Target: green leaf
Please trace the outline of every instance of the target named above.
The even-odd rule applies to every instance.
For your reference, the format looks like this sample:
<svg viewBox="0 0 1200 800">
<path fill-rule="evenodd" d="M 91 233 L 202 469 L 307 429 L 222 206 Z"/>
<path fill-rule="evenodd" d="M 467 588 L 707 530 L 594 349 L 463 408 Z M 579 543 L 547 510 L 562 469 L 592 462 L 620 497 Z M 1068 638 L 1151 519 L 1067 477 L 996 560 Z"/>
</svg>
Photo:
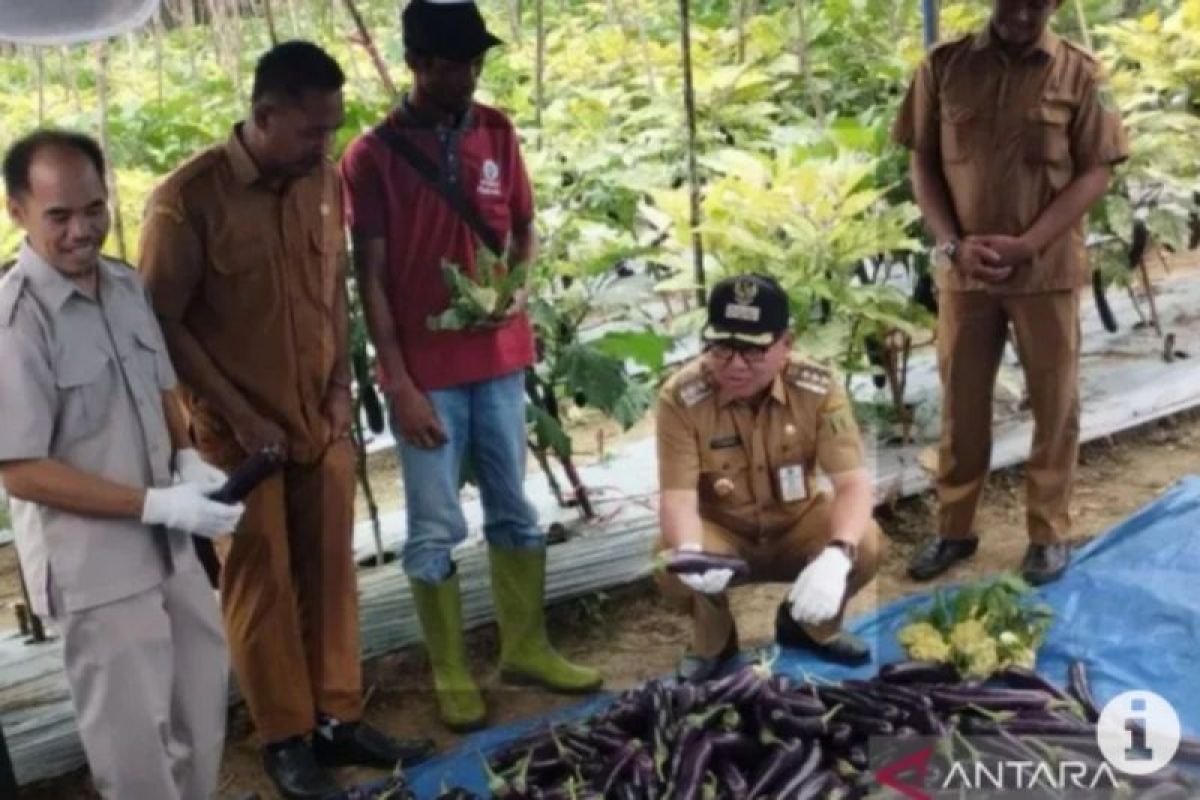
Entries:
<svg viewBox="0 0 1200 800">
<path fill-rule="evenodd" d="M 664 369 L 666 356 L 673 344 L 672 338 L 647 329 L 643 331 L 629 331 L 611 332 L 591 344 L 604 354 L 617 359 L 635 361 L 656 374 Z"/>
<path fill-rule="evenodd" d="M 628 428 L 640 419 L 649 406 L 650 398 L 648 391 L 628 375 L 621 360 L 614 358 L 587 344 L 575 343 L 566 347 L 561 355 L 560 368 L 567 394 L 582 393 L 588 398 L 588 403 L 616 419 L 623 427 Z"/>
<path fill-rule="evenodd" d="M 542 450 L 551 449 L 561 458 L 565 459 L 571 456 L 573 448 L 571 440 L 558 421 L 544 409 L 529 402 L 526 406 L 526 419 L 537 447 Z"/>
</svg>

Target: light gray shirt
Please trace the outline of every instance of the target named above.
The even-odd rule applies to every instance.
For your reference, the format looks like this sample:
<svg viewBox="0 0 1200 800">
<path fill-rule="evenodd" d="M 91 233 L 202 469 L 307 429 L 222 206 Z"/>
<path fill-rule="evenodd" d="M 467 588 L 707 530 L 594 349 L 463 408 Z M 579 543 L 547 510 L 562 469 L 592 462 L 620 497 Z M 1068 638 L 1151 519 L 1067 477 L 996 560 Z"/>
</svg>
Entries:
<svg viewBox="0 0 1200 800">
<path fill-rule="evenodd" d="M 162 392 L 174 387 L 176 380 L 156 318 L 136 272 L 121 263 L 101 260 L 97 298 L 91 298 L 24 244 L 14 267 L 0 281 L 0 461 L 53 459 L 114 482 L 140 488 L 171 485 L 172 446 L 162 406 Z M 14 498 L 12 502 L 16 544 L 35 613 L 56 616 L 109 603 L 154 588 L 177 570 L 199 568 L 187 534 L 146 526 L 135 520 L 86 517 Z M 50 597 L 60 598 L 65 608 L 52 607 Z"/>
</svg>

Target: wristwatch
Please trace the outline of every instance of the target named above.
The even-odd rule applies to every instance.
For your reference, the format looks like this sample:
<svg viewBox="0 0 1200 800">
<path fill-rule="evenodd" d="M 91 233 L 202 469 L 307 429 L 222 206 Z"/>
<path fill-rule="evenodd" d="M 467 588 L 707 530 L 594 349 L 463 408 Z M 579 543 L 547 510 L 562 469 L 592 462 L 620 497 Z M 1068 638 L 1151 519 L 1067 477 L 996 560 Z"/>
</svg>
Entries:
<svg viewBox="0 0 1200 800">
<path fill-rule="evenodd" d="M 960 249 L 960 241 L 956 238 L 947 241 L 938 245 L 934 248 L 936 254 L 942 255 L 953 264 Z"/>
<path fill-rule="evenodd" d="M 829 542 L 827 547 L 834 548 L 842 550 L 852 564 L 856 561 L 857 551 L 857 546 L 847 541 L 835 539 Z"/>
</svg>

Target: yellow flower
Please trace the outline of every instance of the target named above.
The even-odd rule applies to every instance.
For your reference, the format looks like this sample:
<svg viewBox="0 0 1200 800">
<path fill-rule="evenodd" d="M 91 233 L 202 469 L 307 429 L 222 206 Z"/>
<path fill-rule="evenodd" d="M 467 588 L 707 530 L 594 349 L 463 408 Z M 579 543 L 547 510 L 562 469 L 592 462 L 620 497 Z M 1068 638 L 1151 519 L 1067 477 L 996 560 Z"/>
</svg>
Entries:
<svg viewBox="0 0 1200 800">
<path fill-rule="evenodd" d="M 941 639 L 941 634 L 935 627 L 926 622 L 917 622 L 906 625 L 898 634 L 898 641 L 903 645 L 907 646 L 923 640 Z"/>
<path fill-rule="evenodd" d="M 955 625 L 949 636 L 950 642 L 955 649 L 962 651 L 970 650 L 975 645 L 982 642 L 992 642 L 984 625 L 979 620 L 968 620 Z"/>
</svg>

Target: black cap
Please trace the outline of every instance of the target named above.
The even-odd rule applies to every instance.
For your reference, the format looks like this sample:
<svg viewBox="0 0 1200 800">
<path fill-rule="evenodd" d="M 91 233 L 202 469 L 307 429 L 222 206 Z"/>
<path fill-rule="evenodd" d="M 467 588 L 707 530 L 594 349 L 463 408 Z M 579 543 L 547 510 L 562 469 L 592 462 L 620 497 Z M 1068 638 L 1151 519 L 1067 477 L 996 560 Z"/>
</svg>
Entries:
<svg viewBox="0 0 1200 800">
<path fill-rule="evenodd" d="M 470 0 L 457 0 L 437 2 L 430 0 L 411 0 L 401 13 L 404 47 L 421 54 L 461 62 L 472 61 L 492 47 L 502 44 L 502 40 L 489 32 L 476 4 Z"/>
<path fill-rule="evenodd" d="M 744 274 L 722 280 L 712 289 L 708 303 L 708 323 L 703 332 L 703 339 L 708 342 L 726 342 L 762 346 L 769 345 L 788 329 L 790 318 L 788 295 L 773 277 L 757 274 Z"/>
</svg>

